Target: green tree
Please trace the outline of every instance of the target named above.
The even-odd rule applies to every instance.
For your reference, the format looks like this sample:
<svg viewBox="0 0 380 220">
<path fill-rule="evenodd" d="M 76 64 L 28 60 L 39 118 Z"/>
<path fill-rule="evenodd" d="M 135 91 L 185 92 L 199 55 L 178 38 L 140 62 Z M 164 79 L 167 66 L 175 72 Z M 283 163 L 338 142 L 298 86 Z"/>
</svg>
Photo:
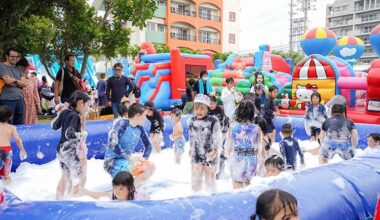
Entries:
<svg viewBox="0 0 380 220">
<path fill-rule="evenodd" d="M 232 54 L 232 52 L 226 52 L 224 53 L 214 53 L 213 56 L 213 61 L 217 60 L 218 59 L 225 61 L 228 57 L 228 56 Z"/>
<path fill-rule="evenodd" d="M 87 58 L 91 55 L 104 55 L 108 58 L 114 57 L 119 54 L 126 55 L 129 53 L 134 53 L 134 48 L 129 45 L 130 39 L 131 27 L 135 26 L 141 29 L 145 26 L 146 20 L 152 17 L 157 7 L 155 0 L 104 0 L 105 12 L 103 17 L 98 16 L 95 9 L 91 6 L 87 4 L 85 0 L 20 0 L 16 1 L 0 1 L 0 18 L 4 21 L 0 25 L 0 41 L 2 50 L 10 46 L 18 47 L 23 52 L 32 53 L 40 55 L 42 63 L 46 67 L 51 66 L 53 62 L 58 61 L 62 66 L 64 55 L 68 52 L 78 55 L 84 56 L 81 72 L 83 75 L 86 68 L 87 62 Z M 46 68 L 50 76 L 49 68 Z"/>
<path fill-rule="evenodd" d="M 284 59 L 289 58 L 292 60 L 292 65 L 294 66 L 298 64 L 301 60 L 305 58 L 305 55 L 303 53 L 296 51 L 291 51 L 285 52 L 278 50 L 274 50 L 270 53 L 278 55 L 284 58 Z"/>
</svg>

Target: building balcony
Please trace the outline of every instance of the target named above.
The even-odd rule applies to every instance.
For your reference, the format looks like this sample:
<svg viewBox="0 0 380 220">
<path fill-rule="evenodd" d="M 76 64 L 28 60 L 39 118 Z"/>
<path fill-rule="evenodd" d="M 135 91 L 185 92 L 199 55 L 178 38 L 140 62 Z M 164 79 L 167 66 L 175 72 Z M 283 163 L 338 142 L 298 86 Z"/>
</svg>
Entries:
<svg viewBox="0 0 380 220">
<path fill-rule="evenodd" d="M 153 43 L 165 44 L 166 42 L 166 36 L 167 32 L 155 31 L 150 30 L 146 30 L 145 33 L 145 38 L 147 41 L 151 41 Z"/>
<path fill-rule="evenodd" d="M 170 35 L 171 39 L 173 39 L 187 41 L 191 41 L 195 42 L 195 38 L 196 39 L 194 35 L 185 34 L 181 34 L 173 32 L 172 31 Z"/>
<path fill-rule="evenodd" d="M 353 10 L 355 10 L 355 13 L 364 13 L 373 11 L 380 10 L 380 4 L 377 4 L 375 7 L 371 8 L 357 7 Z"/>
<path fill-rule="evenodd" d="M 213 44 L 220 45 L 220 39 L 216 38 L 215 38 L 199 37 L 198 39 L 200 43 Z"/>
<path fill-rule="evenodd" d="M 186 10 L 188 9 L 183 10 L 182 8 L 176 7 L 171 7 L 171 13 L 179 14 L 183 15 L 188 16 L 196 17 L 196 12 L 192 10 Z"/>
<path fill-rule="evenodd" d="M 340 27 L 351 26 L 353 25 L 353 21 L 351 19 L 351 21 L 339 23 L 334 23 L 330 22 L 329 25 L 330 28 L 335 28 Z"/>
<path fill-rule="evenodd" d="M 166 6 L 164 5 L 158 5 L 158 7 L 154 13 L 154 17 L 165 18 L 166 18 Z"/>
<path fill-rule="evenodd" d="M 212 15 L 203 13 L 200 13 L 199 16 L 200 18 L 208 20 L 216 21 L 220 22 L 221 21 L 221 17 L 216 15 Z"/>
</svg>

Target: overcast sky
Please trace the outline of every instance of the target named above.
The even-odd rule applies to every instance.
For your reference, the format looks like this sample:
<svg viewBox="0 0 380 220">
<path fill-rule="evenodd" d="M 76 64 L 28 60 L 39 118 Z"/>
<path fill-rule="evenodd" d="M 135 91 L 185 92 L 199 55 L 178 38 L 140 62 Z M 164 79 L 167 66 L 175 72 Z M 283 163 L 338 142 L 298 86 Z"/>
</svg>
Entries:
<svg viewBox="0 0 380 220">
<path fill-rule="evenodd" d="M 241 0 L 241 22 L 240 49 L 241 51 L 250 50 L 256 50 L 260 44 L 268 44 L 272 46 L 276 46 L 288 44 L 289 38 L 289 6 L 290 0 Z M 326 5 L 335 1 L 333 0 L 316 0 L 316 10 L 310 12 L 309 23 L 309 28 L 320 26 L 325 26 Z M 293 1 L 297 3 L 297 0 Z"/>
</svg>

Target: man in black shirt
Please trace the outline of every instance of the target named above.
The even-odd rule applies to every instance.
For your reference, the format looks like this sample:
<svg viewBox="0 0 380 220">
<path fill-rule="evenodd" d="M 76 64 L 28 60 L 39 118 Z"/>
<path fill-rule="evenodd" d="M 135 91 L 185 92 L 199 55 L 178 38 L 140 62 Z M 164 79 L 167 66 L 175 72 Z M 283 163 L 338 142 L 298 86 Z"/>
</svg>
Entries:
<svg viewBox="0 0 380 220">
<path fill-rule="evenodd" d="M 116 63 L 114 66 L 115 75 L 111 77 L 107 80 L 106 95 L 106 96 L 108 100 L 108 106 L 112 106 L 112 110 L 114 115 L 114 119 L 118 117 L 118 110 L 120 106 L 121 102 L 121 100 L 124 96 L 128 97 L 131 92 L 133 91 L 134 87 L 132 82 L 126 76 L 122 75 L 122 73 L 123 67 L 121 63 Z"/>
<path fill-rule="evenodd" d="M 73 80 L 74 77 L 78 77 L 80 79 L 82 78 L 78 71 L 74 68 L 75 60 L 75 59 L 74 55 L 70 54 L 69 54 L 65 56 L 65 68 L 61 69 L 57 72 L 55 84 L 54 89 L 54 93 L 55 95 L 54 100 L 56 104 L 59 104 L 59 95 L 61 98 L 61 103 L 69 102 L 70 97 L 73 92 L 77 89 L 74 84 Z M 63 83 L 62 91 L 58 91 L 60 90 L 60 84 Z M 62 69 L 64 73 L 62 77 Z"/>
</svg>

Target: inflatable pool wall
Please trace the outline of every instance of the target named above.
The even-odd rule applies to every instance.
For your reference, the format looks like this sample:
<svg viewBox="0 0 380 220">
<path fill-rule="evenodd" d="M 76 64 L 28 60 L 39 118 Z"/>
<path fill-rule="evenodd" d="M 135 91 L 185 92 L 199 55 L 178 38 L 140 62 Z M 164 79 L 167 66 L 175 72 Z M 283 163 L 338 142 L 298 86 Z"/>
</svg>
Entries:
<svg viewBox="0 0 380 220">
<path fill-rule="evenodd" d="M 17 127 L 21 138 L 28 153 L 28 157 L 26 161 L 35 164 L 43 164 L 55 159 L 56 157 L 56 148 L 58 144 L 60 136 L 60 131 L 53 131 L 50 124 L 37 124 L 35 125 L 26 125 Z M 112 121 L 91 121 L 86 124 L 86 129 L 88 132 L 87 144 L 88 148 L 88 158 L 95 158 L 102 159 L 104 154 L 108 135 L 112 125 Z M 293 136 L 301 140 L 306 140 L 310 139 L 304 128 L 304 118 L 290 117 L 276 117 L 275 122 L 275 126 L 277 131 L 281 131 L 281 126 L 286 123 L 291 123 L 295 131 Z M 356 127 L 358 131 L 359 141 L 359 148 L 365 148 L 368 134 L 376 132 L 380 132 L 380 126 L 377 125 L 361 124 L 356 123 Z M 169 117 L 165 115 L 164 147 L 169 147 L 171 143 L 169 136 L 172 132 L 173 123 Z M 186 121 L 191 115 L 184 115 L 181 119 L 184 129 L 185 138 L 188 140 L 188 129 Z M 20 160 L 18 156 L 13 157 L 12 172 L 20 165 Z M 19 155 L 19 151 L 15 143 L 11 143 L 15 154 L 13 155 Z M 149 132 L 150 124 L 148 120 L 144 126 L 147 132 Z M 278 132 L 277 132 L 276 141 L 280 141 L 281 139 Z"/>
<path fill-rule="evenodd" d="M 266 189 L 276 188 L 284 190 L 292 194 L 297 198 L 299 215 L 301 220 L 325 220 L 367 219 L 371 219 L 375 211 L 377 195 L 380 190 L 380 158 L 362 158 L 319 167 L 279 177 L 269 184 L 239 192 L 216 194 L 211 196 L 182 198 L 158 201 L 104 202 L 49 201 L 39 202 L 20 202 L 0 207 L 0 219 L 24 219 L 34 220 L 50 219 L 120 219 L 177 219 L 181 220 L 186 219 L 248 219 L 255 212 L 255 202 L 258 195 Z"/>
</svg>

